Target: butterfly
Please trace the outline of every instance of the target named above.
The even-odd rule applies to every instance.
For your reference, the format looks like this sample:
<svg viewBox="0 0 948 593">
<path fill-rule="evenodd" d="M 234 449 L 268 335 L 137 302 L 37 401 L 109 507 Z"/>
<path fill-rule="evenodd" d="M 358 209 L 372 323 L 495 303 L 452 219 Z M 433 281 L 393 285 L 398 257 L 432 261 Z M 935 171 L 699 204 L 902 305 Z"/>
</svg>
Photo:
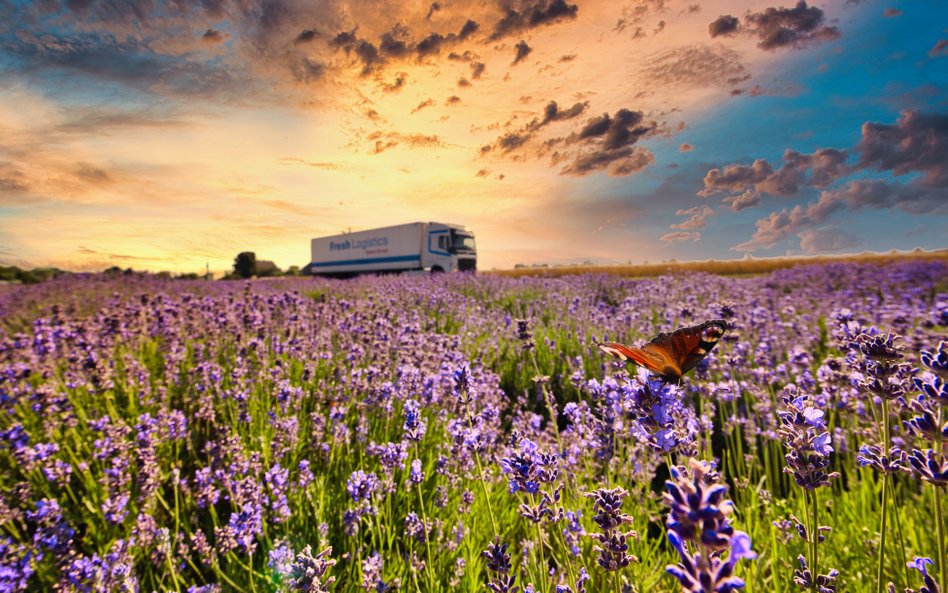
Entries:
<svg viewBox="0 0 948 593">
<path fill-rule="evenodd" d="M 729 327 L 726 321 L 718 319 L 707 321 L 699 325 L 679 329 L 671 333 L 660 333 L 640 348 L 636 348 L 613 342 L 597 343 L 599 349 L 624 361 L 631 360 L 659 375 L 667 382 L 679 382 L 682 376 L 696 366 L 716 344 Z"/>
</svg>

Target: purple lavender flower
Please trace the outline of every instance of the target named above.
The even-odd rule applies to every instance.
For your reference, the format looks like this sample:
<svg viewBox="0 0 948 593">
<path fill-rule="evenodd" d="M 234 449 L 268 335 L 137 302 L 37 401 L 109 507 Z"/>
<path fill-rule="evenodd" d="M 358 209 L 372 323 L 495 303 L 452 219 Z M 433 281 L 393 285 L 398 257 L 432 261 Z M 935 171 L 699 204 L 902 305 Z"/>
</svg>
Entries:
<svg viewBox="0 0 948 593">
<path fill-rule="evenodd" d="M 290 584 L 294 590 L 306 593 L 327 593 L 329 585 L 336 581 L 334 577 L 324 574 L 337 562 L 330 557 L 333 548 L 329 547 L 313 557 L 311 548 L 308 544 L 297 556 L 291 567 L 290 574 Z"/>
<path fill-rule="evenodd" d="M 426 431 L 426 424 L 421 416 L 419 403 L 415 400 L 411 399 L 405 402 L 403 414 L 405 419 L 403 424 L 404 438 L 410 441 L 417 442 L 422 440 Z"/>
<path fill-rule="evenodd" d="M 415 484 L 419 484 L 424 481 L 425 475 L 422 469 L 421 459 L 414 459 L 411 464 L 411 467 L 409 475 L 409 479 L 411 483 Z"/>
<path fill-rule="evenodd" d="M 915 557 L 912 561 L 907 563 L 907 567 L 917 570 L 922 576 L 924 584 L 920 589 L 919 593 L 940 593 L 941 590 L 939 585 L 927 571 L 927 565 L 934 564 L 930 558 L 922 557 Z M 916 593 L 911 589 L 907 589 L 905 593 Z"/>
<path fill-rule="evenodd" d="M 815 588 L 818 593 L 836 593 L 837 587 L 835 582 L 840 572 L 832 568 L 828 573 L 818 575 L 814 583 L 812 573 L 807 564 L 805 557 L 801 555 L 797 558 L 802 568 L 794 570 L 793 577 L 794 582 L 803 589 L 808 590 Z"/>
<path fill-rule="evenodd" d="M 379 482 L 375 473 L 367 473 L 361 470 L 356 470 L 351 475 L 347 482 L 347 491 L 350 495 L 353 501 L 357 503 L 369 500 L 371 496 L 379 487 Z"/>
<path fill-rule="evenodd" d="M 520 587 L 515 584 L 516 575 L 511 573 L 511 555 L 507 552 L 508 546 L 506 543 L 501 544 L 498 536 L 493 543 L 488 545 L 487 550 L 483 551 L 483 555 L 487 560 L 487 567 L 490 572 L 495 574 L 489 579 L 487 587 L 495 593 L 519 593 Z"/>
<path fill-rule="evenodd" d="M 833 450 L 830 444 L 831 438 L 822 420 L 822 416 L 811 412 L 805 395 L 797 395 L 795 389 L 789 386 L 787 395 L 783 398 L 784 408 L 778 412 L 781 424 L 779 431 L 789 452 L 785 456 L 788 465 L 783 470 L 793 476 L 797 484 L 808 490 L 830 485 L 830 479 L 840 476 L 837 472 L 826 472 L 830 462 L 829 454 Z"/>
<path fill-rule="evenodd" d="M 628 496 L 628 492 L 620 487 L 612 489 L 601 488 L 585 495 L 595 500 L 593 506 L 595 513 L 593 520 L 602 532 L 592 535 L 599 543 L 593 549 L 600 554 L 596 561 L 604 570 L 615 571 L 627 566 L 632 562 L 637 562 L 638 558 L 628 552 L 628 539 L 637 539 L 637 533 L 631 530 L 626 532 L 621 531 L 621 525 L 632 522 L 632 517 L 622 512 L 623 499 Z"/>
<path fill-rule="evenodd" d="M 923 350 L 919 353 L 922 364 L 933 372 L 939 375 L 944 379 L 948 379 L 948 341 L 943 340 L 939 342 L 937 349 L 933 351 Z"/>
<path fill-rule="evenodd" d="M 679 565 L 670 565 L 665 569 L 678 580 L 684 591 L 724 593 L 743 588 L 745 582 L 732 574 L 739 559 L 756 559 L 756 553 L 752 550 L 750 537 L 746 533 L 735 530 L 728 522 L 728 516 L 733 510 L 733 503 L 725 498 L 727 487 L 717 482 L 718 475 L 708 463 L 690 459 L 690 475 L 682 468 L 671 468 L 672 480 L 666 482 L 667 492 L 662 496 L 670 509 L 666 522 L 668 539 L 679 555 Z M 720 556 L 729 549 L 727 561 Z M 695 547 L 694 553 L 688 546 L 688 541 Z"/>
</svg>

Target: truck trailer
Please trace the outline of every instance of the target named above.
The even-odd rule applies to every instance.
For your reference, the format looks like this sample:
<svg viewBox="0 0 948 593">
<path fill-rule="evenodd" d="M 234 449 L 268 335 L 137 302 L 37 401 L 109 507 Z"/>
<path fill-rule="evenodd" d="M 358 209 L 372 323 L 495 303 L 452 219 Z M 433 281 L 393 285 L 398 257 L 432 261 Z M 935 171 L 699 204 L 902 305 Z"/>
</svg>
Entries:
<svg viewBox="0 0 948 593">
<path fill-rule="evenodd" d="M 434 273 L 460 271 L 473 273 L 476 269 L 476 252 L 474 235 L 462 225 L 432 222 L 416 222 L 400 225 L 315 238 L 311 242 L 311 263 L 305 268 L 308 274 L 344 278 L 363 274 L 396 273 L 419 271 Z"/>
</svg>

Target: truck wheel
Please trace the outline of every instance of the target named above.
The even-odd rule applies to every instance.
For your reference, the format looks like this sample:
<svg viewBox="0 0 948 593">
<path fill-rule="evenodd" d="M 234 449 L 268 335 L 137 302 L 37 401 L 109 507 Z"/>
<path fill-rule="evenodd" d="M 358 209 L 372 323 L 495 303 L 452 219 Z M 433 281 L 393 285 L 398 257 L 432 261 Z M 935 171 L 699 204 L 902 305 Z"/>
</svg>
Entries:
<svg viewBox="0 0 948 593">
<path fill-rule="evenodd" d="M 433 266 L 431 269 L 431 275 L 443 273 L 444 271 L 443 267 L 437 266 Z"/>
</svg>

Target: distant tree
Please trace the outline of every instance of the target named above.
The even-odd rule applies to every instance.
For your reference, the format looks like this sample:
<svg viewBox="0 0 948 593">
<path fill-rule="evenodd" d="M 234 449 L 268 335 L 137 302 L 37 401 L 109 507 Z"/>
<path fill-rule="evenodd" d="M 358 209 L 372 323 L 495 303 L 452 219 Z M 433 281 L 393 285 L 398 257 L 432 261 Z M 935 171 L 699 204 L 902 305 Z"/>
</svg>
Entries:
<svg viewBox="0 0 948 593">
<path fill-rule="evenodd" d="M 301 271 L 298 265 L 292 265 L 286 270 L 285 275 L 290 276 L 297 276 L 301 275 Z"/>
<path fill-rule="evenodd" d="M 256 256 L 254 252 L 241 252 L 236 256 L 234 263 L 234 271 L 235 275 L 241 278 L 249 278 L 255 274 L 256 270 Z"/>
</svg>

